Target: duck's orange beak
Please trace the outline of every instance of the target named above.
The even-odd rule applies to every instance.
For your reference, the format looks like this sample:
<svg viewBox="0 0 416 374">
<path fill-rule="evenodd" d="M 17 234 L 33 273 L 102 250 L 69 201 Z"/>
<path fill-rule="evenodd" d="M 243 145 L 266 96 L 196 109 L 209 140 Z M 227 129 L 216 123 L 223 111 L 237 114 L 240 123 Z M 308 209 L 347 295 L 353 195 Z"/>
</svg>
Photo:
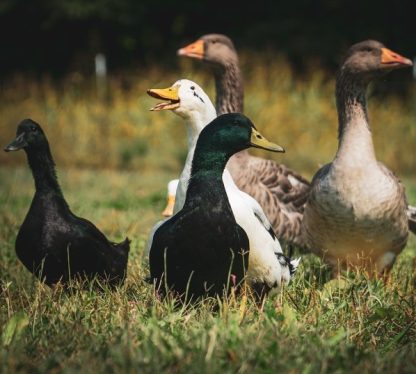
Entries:
<svg viewBox="0 0 416 374">
<path fill-rule="evenodd" d="M 172 110 L 178 108 L 180 105 L 179 90 L 179 86 L 173 86 L 168 88 L 162 89 L 148 89 L 147 91 L 148 95 L 158 99 L 164 100 L 166 101 L 158 104 L 154 107 L 149 110 L 153 111 L 168 110 Z"/>
</svg>

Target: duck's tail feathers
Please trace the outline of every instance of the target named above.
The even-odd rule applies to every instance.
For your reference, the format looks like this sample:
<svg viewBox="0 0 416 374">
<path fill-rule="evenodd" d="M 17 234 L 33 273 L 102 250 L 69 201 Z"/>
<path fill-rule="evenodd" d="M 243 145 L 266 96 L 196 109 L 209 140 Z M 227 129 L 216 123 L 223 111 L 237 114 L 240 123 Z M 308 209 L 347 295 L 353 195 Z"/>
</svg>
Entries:
<svg viewBox="0 0 416 374">
<path fill-rule="evenodd" d="M 289 257 L 281 253 L 276 253 L 278 260 L 281 265 L 289 268 L 290 276 L 293 277 L 293 276 L 296 272 L 296 271 L 301 259 L 300 257 L 296 259 L 293 260 Z"/>
<path fill-rule="evenodd" d="M 299 264 L 301 260 L 300 256 L 299 258 L 292 260 L 289 261 L 289 268 L 291 276 L 293 276 L 296 272 Z"/>
<path fill-rule="evenodd" d="M 416 235 L 416 207 L 408 205 L 407 209 L 407 213 L 408 219 L 409 229 L 412 233 Z"/>
<path fill-rule="evenodd" d="M 119 251 L 125 255 L 127 256 L 130 250 L 130 245 L 131 241 L 127 236 L 126 239 L 122 242 L 118 243 L 114 243 L 114 247 Z"/>
<path fill-rule="evenodd" d="M 292 260 L 292 258 L 294 251 L 294 247 L 292 243 L 289 243 L 287 247 L 288 253 L 287 259 L 290 272 L 291 277 L 292 276 L 296 273 L 297 269 L 298 266 L 301 260 L 301 256 L 296 259 Z"/>
</svg>

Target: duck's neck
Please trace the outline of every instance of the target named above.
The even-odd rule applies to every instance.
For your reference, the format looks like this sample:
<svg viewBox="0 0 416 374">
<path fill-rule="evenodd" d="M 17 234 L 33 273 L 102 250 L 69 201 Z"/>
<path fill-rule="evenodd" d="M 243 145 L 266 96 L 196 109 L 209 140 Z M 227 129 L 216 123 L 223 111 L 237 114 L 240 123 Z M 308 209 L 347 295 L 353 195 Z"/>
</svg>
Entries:
<svg viewBox="0 0 416 374">
<path fill-rule="evenodd" d="M 189 166 L 191 165 L 195 148 L 199 135 L 204 127 L 216 118 L 216 113 L 215 109 L 211 103 L 206 103 L 208 109 L 204 111 L 193 111 L 189 116 L 185 118 L 186 127 L 187 127 L 188 148 L 188 152 L 187 161 L 189 160 Z"/>
<path fill-rule="evenodd" d="M 188 135 L 188 151 L 184 167 L 181 173 L 180 179 L 176 195 L 174 212 L 179 211 L 183 207 L 191 174 L 192 162 L 193 159 L 197 141 L 200 133 L 205 126 L 213 120 L 216 116 L 215 109 L 211 103 L 211 108 L 205 112 L 193 111 L 190 116 L 185 118 Z"/>
<path fill-rule="evenodd" d="M 192 119 L 185 120 L 187 130 L 188 152 L 185 163 L 184 170 L 187 169 L 188 173 L 186 174 L 190 175 L 190 173 L 192 162 L 197 140 L 199 135 L 203 128 L 203 124 L 199 121 L 195 121 Z"/>
<path fill-rule="evenodd" d="M 371 131 L 368 121 L 366 102 L 366 89 L 368 84 L 357 80 L 342 71 L 337 75 L 336 88 L 336 96 L 339 126 L 339 144 L 336 159 L 338 161 L 346 161 L 350 164 L 355 165 L 367 165 L 376 162 L 374 148 Z"/>
<path fill-rule="evenodd" d="M 222 205 L 226 204 L 231 210 L 222 179 L 222 175 L 230 155 L 224 152 L 213 151 L 204 149 L 198 149 L 198 146 L 195 151 L 191 170 L 191 174 L 187 191 L 185 205 L 189 203 L 196 202 L 198 203 L 202 201 L 207 197 L 211 203 Z"/>
<path fill-rule="evenodd" d="M 38 193 L 44 194 L 52 192 L 56 196 L 64 200 L 64 198 L 56 176 L 55 165 L 52 156 L 50 152 L 49 145 L 47 147 L 41 150 L 34 150 L 28 149 L 26 153 L 27 153 L 28 162 L 31 169 L 34 178 L 36 191 Z"/>
</svg>

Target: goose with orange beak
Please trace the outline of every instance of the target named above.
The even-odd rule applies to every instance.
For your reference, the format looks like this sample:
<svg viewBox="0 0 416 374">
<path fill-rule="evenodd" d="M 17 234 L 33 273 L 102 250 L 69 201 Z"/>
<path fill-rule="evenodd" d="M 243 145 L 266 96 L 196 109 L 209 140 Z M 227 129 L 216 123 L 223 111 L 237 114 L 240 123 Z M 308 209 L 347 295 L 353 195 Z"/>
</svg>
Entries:
<svg viewBox="0 0 416 374">
<path fill-rule="evenodd" d="M 303 234 L 310 248 L 333 266 L 360 268 L 367 271 L 371 274 L 389 272 L 397 256 L 406 245 L 409 231 L 408 210 L 404 187 L 391 171 L 376 159 L 366 105 L 366 89 L 370 82 L 390 71 L 413 65 L 410 60 L 388 49 L 380 42 L 369 40 L 353 45 L 348 51 L 341 65 L 336 78 L 336 99 L 339 123 L 339 144 L 334 160 L 320 169 L 314 176 L 310 194 L 305 210 L 302 225 Z"/>
</svg>

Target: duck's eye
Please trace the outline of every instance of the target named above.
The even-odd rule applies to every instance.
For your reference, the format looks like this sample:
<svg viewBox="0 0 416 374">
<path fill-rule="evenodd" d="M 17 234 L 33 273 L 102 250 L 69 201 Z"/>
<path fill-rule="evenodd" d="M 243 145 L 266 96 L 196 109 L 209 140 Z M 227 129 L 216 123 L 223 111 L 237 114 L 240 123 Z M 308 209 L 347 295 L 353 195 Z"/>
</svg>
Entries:
<svg viewBox="0 0 416 374">
<path fill-rule="evenodd" d="M 241 122 L 237 120 L 233 120 L 232 124 L 233 123 L 235 125 L 239 125 L 240 123 Z"/>
<path fill-rule="evenodd" d="M 214 44 L 218 41 L 215 40 L 212 40 L 211 43 Z"/>
<path fill-rule="evenodd" d="M 195 86 L 191 86 L 190 88 L 191 90 L 195 90 Z"/>
<path fill-rule="evenodd" d="M 36 132 L 37 131 L 37 127 L 33 126 L 32 125 L 31 130 L 32 132 Z"/>
</svg>

